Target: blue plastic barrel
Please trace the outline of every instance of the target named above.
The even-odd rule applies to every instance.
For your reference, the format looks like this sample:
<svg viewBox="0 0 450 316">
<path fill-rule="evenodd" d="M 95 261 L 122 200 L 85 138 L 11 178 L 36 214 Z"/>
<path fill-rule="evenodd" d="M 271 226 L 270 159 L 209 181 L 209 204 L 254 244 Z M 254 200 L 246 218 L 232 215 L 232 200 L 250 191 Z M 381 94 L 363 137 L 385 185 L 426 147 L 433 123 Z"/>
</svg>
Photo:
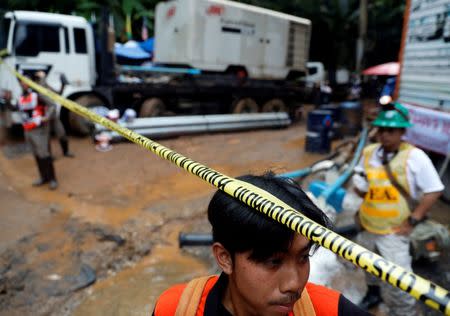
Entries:
<svg viewBox="0 0 450 316">
<path fill-rule="evenodd" d="M 357 102 L 340 102 L 341 118 L 341 131 L 342 135 L 348 135 L 352 136 L 356 135 L 361 130 L 362 126 L 363 111 L 361 103 Z"/>
<path fill-rule="evenodd" d="M 305 144 L 305 150 L 306 152 L 326 154 L 330 152 L 331 148 L 331 143 L 330 139 L 331 139 L 330 131 L 326 131 L 328 132 L 307 132 Z M 323 135 L 326 134 L 328 135 Z"/>
<path fill-rule="evenodd" d="M 330 152 L 331 148 L 331 139 L 332 133 L 331 131 L 333 123 L 332 116 L 332 112 L 327 110 L 314 110 L 308 113 L 307 122 L 307 131 L 305 145 L 305 151 L 308 152 L 321 153 L 325 154 Z"/>
<path fill-rule="evenodd" d="M 325 121 L 328 119 L 332 120 L 333 116 L 333 115 L 332 111 L 326 110 L 317 109 L 309 112 L 307 118 L 307 131 L 313 131 L 318 132 L 325 128 L 330 127 L 325 125 L 328 123 Z M 329 122 L 330 123 L 332 123 L 332 121 Z"/>
<path fill-rule="evenodd" d="M 324 104 L 319 107 L 320 111 L 321 110 L 331 111 L 331 116 L 333 121 L 332 130 L 332 134 L 331 139 L 336 139 L 341 138 L 341 108 L 339 104 Z"/>
<path fill-rule="evenodd" d="M 331 117 L 332 115 L 333 122 L 340 122 L 340 120 L 341 108 L 339 104 L 322 104 L 324 105 L 320 105 L 319 110 L 331 111 Z"/>
</svg>

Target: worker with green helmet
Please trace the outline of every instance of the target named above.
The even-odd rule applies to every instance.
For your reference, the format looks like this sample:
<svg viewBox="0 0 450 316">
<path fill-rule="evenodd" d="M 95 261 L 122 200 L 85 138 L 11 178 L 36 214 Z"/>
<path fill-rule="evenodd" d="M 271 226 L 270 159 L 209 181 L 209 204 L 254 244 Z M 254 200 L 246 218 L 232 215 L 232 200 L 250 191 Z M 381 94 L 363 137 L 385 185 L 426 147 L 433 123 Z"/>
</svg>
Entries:
<svg viewBox="0 0 450 316">
<path fill-rule="evenodd" d="M 363 199 L 356 218 L 360 225 L 362 230 L 357 237 L 357 242 L 364 247 L 379 254 L 386 259 L 395 263 L 410 271 L 412 270 L 412 258 L 410 254 L 410 235 L 414 227 L 420 222 L 425 219 L 432 206 L 442 193 L 444 187 L 435 168 L 427 155 L 420 149 L 404 141 L 403 137 L 407 129 L 413 125 L 410 121 L 407 108 L 399 103 L 389 103 L 382 108 L 372 125 L 377 128 L 377 143 L 371 144 L 366 147 L 353 177 L 353 183 L 356 191 Z M 383 300 L 389 309 L 388 315 L 412 316 L 417 314 L 414 298 L 405 292 L 386 283 L 381 284 L 380 280 L 368 274 L 366 278 L 368 290 L 360 305 L 367 309 L 375 306 Z"/>
</svg>

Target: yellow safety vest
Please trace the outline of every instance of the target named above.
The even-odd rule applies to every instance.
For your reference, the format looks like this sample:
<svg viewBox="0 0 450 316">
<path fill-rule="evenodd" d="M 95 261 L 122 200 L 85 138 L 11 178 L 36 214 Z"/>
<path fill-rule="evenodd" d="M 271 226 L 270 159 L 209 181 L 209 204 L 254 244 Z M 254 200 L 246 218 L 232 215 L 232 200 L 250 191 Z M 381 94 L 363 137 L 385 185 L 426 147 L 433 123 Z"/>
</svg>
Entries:
<svg viewBox="0 0 450 316">
<path fill-rule="evenodd" d="M 389 234 L 394 232 L 393 228 L 400 225 L 409 215 L 411 211 L 406 200 L 390 181 L 384 166 L 375 167 L 370 165 L 369 161 L 375 151 L 381 144 L 373 144 L 368 146 L 364 150 L 364 167 L 366 172 L 369 185 L 368 191 L 361 206 L 359 214 L 361 225 L 368 231 L 378 234 Z M 397 154 L 389 163 L 393 176 L 402 187 L 410 194 L 410 188 L 407 180 L 406 169 L 406 165 L 409 154 L 414 147 L 407 143 L 402 143 Z"/>
</svg>

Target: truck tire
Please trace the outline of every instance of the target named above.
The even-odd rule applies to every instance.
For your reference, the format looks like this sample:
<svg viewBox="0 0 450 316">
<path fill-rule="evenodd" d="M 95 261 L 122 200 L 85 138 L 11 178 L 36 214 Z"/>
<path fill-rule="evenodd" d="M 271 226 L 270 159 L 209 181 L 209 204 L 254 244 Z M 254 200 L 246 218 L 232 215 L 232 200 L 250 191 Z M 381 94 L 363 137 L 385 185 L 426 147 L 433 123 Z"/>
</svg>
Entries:
<svg viewBox="0 0 450 316">
<path fill-rule="evenodd" d="M 69 111 L 68 116 L 68 122 L 70 130 L 73 133 L 80 136 L 88 136 L 92 131 L 94 127 L 94 123 L 90 121 L 71 111 Z M 104 103 L 101 99 L 94 95 L 82 95 L 73 101 L 77 103 L 88 108 L 101 105 L 104 105 Z"/>
<path fill-rule="evenodd" d="M 288 110 L 286 105 L 285 102 L 280 99 L 271 99 L 264 104 L 262 108 L 262 112 L 287 112 Z"/>
<path fill-rule="evenodd" d="M 233 105 L 232 109 L 232 113 L 236 114 L 249 113 L 257 113 L 258 111 L 258 106 L 256 102 L 251 98 L 244 98 L 239 100 Z"/>
<path fill-rule="evenodd" d="M 165 106 L 162 100 L 158 98 L 149 98 L 142 103 L 139 113 L 139 117 L 153 117 L 162 115 L 165 110 Z"/>
</svg>

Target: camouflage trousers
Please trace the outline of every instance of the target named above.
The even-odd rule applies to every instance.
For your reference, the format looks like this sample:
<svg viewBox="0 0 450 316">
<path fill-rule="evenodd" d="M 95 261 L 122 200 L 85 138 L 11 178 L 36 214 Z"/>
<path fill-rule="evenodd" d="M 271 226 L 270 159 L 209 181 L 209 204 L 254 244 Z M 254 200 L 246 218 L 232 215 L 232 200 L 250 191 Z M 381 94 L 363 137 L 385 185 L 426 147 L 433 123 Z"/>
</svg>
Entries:
<svg viewBox="0 0 450 316">
<path fill-rule="evenodd" d="M 33 155 L 39 158 L 45 158 L 50 157 L 50 146 L 49 142 L 50 138 L 50 133 L 48 124 L 45 123 L 40 126 L 31 130 L 25 132 L 25 138 L 31 148 Z"/>
<path fill-rule="evenodd" d="M 363 231 L 357 235 L 357 243 L 371 251 L 376 253 L 388 260 L 399 265 L 408 271 L 412 271 L 412 258 L 410 254 L 410 238 L 407 236 L 403 236 L 395 234 L 381 235 Z M 416 300 L 407 293 L 381 280 L 370 274 L 366 274 L 366 280 L 368 285 L 379 285 L 381 289 L 381 295 L 384 302 L 388 307 L 390 316 L 413 316 L 417 315 L 416 304 Z"/>
</svg>

